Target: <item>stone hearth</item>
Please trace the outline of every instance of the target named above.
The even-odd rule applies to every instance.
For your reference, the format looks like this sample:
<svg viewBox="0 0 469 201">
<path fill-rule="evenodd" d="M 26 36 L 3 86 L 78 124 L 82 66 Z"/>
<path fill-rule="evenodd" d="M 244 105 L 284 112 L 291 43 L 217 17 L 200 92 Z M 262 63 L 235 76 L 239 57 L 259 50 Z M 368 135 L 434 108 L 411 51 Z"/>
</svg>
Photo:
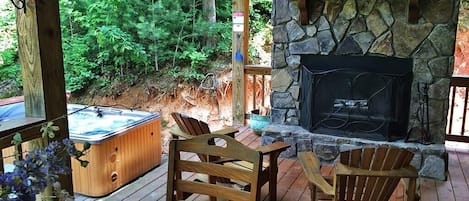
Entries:
<svg viewBox="0 0 469 201">
<path fill-rule="evenodd" d="M 419 175 L 423 177 L 433 178 L 441 180 L 446 180 L 446 164 L 447 154 L 444 145 L 438 144 L 424 145 L 420 143 L 409 143 L 402 140 L 392 142 L 382 141 L 377 141 L 355 138 L 338 137 L 336 136 L 312 133 L 299 126 L 284 125 L 276 124 L 271 124 L 264 128 L 261 140 L 263 145 L 270 144 L 275 141 L 284 141 L 292 146 L 282 153 L 281 157 L 291 158 L 296 157 L 297 152 L 308 151 L 314 151 L 323 163 L 332 163 L 337 157 L 340 151 L 344 151 L 367 146 L 381 146 L 386 145 L 400 147 L 413 151 L 415 155 L 411 163 L 415 167 L 419 170 Z"/>
<path fill-rule="evenodd" d="M 429 1 L 420 1 L 418 12 L 418 22 L 409 24 L 409 0 L 365 0 L 315 1 L 309 5 L 309 23 L 302 25 L 299 19 L 300 12 L 296 1 L 282 0 L 274 0 L 272 19 L 273 24 L 272 73 L 271 116 L 272 123 L 263 133 L 263 143 L 268 143 L 274 140 L 282 140 L 290 143 L 293 147 L 284 155 L 294 157 L 297 151 L 308 150 L 327 153 L 320 158 L 330 162 L 339 151 L 351 147 L 374 144 L 392 144 L 415 151 L 414 163 L 422 176 L 443 179 L 445 174 L 444 161 L 446 153 L 444 147 L 450 78 L 453 70 L 453 59 L 459 1 L 453 0 Z M 429 87 L 429 120 L 432 145 L 409 143 L 402 140 L 394 142 L 372 141 L 360 139 L 340 137 L 311 133 L 300 127 L 301 89 L 301 55 L 375 56 L 384 57 L 409 58 L 413 60 L 413 78 L 412 82 L 409 121 L 409 128 L 419 127 L 417 83 L 427 83 Z M 418 139 L 420 134 L 413 134 L 409 139 Z"/>
</svg>

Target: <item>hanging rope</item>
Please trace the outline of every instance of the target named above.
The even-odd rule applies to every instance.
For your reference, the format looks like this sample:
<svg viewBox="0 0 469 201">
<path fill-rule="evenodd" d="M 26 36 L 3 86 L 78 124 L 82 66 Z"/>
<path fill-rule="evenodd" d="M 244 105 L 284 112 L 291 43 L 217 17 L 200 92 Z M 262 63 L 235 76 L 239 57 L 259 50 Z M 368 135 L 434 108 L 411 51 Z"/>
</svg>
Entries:
<svg viewBox="0 0 469 201">
<path fill-rule="evenodd" d="M 198 92 L 202 89 L 208 91 L 210 95 L 210 102 L 212 106 L 212 112 L 215 108 L 218 115 L 219 113 L 219 106 L 217 98 L 217 93 L 219 86 L 216 77 L 217 76 L 213 73 L 208 73 L 202 81 L 201 84 L 200 84 L 196 94 L 196 97 L 198 97 Z"/>
<path fill-rule="evenodd" d="M 211 90 L 215 90 L 218 89 L 218 81 L 217 83 L 216 77 L 214 73 L 208 73 L 202 81 L 199 87 L 199 89 Z"/>
</svg>

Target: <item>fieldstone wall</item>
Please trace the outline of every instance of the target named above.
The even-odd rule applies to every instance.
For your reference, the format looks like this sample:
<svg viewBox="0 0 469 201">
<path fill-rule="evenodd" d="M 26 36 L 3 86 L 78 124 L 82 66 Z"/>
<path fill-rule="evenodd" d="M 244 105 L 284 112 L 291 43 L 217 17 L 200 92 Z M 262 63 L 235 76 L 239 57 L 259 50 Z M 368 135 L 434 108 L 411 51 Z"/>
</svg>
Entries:
<svg viewBox="0 0 469 201">
<path fill-rule="evenodd" d="M 299 11 L 296 0 L 274 0 L 272 17 L 273 27 L 272 69 L 271 119 L 273 124 L 299 126 L 299 102 L 301 81 L 300 76 L 301 67 L 300 60 L 302 54 L 325 55 L 376 56 L 387 57 L 412 58 L 414 62 L 412 91 L 409 128 L 420 126 L 417 116 L 419 105 L 417 89 L 417 83 L 429 83 L 429 106 L 431 141 L 444 149 L 450 78 L 453 70 L 454 52 L 459 0 L 420 1 L 419 21 L 413 25 L 408 22 L 408 0 L 331 0 L 314 2 L 308 25 L 301 25 L 299 21 Z M 431 158 L 424 156 L 422 160 L 432 160 L 433 156 L 442 159 L 442 154 L 432 154 Z M 313 138 L 301 138 L 295 137 L 292 140 Z M 292 144 L 299 144 L 295 140 Z M 295 146 L 296 152 L 299 148 Z"/>
</svg>

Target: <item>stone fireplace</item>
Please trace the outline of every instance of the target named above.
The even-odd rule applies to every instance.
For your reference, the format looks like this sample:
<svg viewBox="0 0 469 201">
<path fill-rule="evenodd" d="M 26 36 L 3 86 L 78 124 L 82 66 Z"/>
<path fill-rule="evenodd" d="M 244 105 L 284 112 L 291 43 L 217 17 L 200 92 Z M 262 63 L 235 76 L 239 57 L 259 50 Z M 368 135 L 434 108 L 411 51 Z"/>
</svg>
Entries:
<svg viewBox="0 0 469 201">
<path fill-rule="evenodd" d="M 383 140 L 392 141 L 404 138 L 407 132 L 409 111 L 410 93 L 412 78 L 412 60 L 392 57 L 361 56 L 309 55 L 302 55 L 301 63 L 300 108 L 300 126 L 314 133 L 320 133 L 346 137 L 352 137 L 376 140 Z"/>
<path fill-rule="evenodd" d="M 292 144 L 291 149 L 283 154 L 288 157 L 295 157 L 298 151 L 315 151 L 323 161 L 333 161 L 341 150 L 367 145 L 389 144 L 410 149 L 416 153 L 413 163 L 420 171 L 421 176 L 441 179 L 445 179 L 445 171 L 446 151 L 444 145 L 450 79 L 453 68 L 453 58 L 459 2 L 455 0 L 421 1 L 417 8 L 409 9 L 409 0 L 341 0 L 307 1 L 306 9 L 300 9 L 296 0 L 274 0 L 272 16 L 273 28 L 271 118 L 272 124 L 264 129 L 262 140 L 264 145 L 278 139 Z M 424 104 L 428 109 L 426 118 L 422 116 L 422 95 L 428 97 Z M 427 135 L 422 144 L 422 129 Z M 427 86 L 423 95 L 421 85 Z M 307 10 L 307 20 L 303 19 Z M 416 20 L 410 20 L 413 15 Z"/>
</svg>

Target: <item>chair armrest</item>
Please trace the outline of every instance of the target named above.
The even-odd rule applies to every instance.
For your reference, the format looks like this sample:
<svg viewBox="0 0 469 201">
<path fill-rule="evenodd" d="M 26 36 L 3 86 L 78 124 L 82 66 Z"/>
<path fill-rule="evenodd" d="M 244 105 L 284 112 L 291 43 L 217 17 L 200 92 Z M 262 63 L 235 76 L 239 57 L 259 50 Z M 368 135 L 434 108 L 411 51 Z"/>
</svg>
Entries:
<svg viewBox="0 0 469 201">
<path fill-rule="evenodd" d="M 263 155 L 274 153 L 279 153 L 286 150 L 286 149 L 290 147 L 290 145 L 284 142 L 278 141 L 277 142 L 270 144 L 259 147 L 255 150 L 262 152 Z"/>
<path fill-rule="evenodd" d="M 314 184 L 317 187 L 321 189 L 321 191 L 328 195 L 333 195 L 335 194 L 335 190 L 326 180 L 321 174 L 320 166 L 321 166 L 319 161 L 316 156 L 313 152 L 299 152 L 298 155 L 299 160 L 302 166 L 304 172 L 309 182 Z"/>
<path fill-rule="evenodd" d="M 274 154 L 276 158 L 276 156 L 277 156 L 283 151 L 290 147 L 290 145 L 284 142 L 278 141 L 277 142 L 267 145 L 262 146 L 257 148 L 256 150 L 261 152 L 263 155 L 270 154 Z M 222 158 L 220 159 L 215 161 L 211 161 L 211 162 L 221 164 L 229 162 L 235 162 L 240 160 L 229 158 Z"/>
<path fill-rule="evenodd" d="M 179 139 L 179 138 L 186 139 L 191 139 L 194 137 L 192 136 L 188 134 L 187 134 L 181 130 L 180 129 L 178 126 L 174 126 L 169 130 L 171 131 L 169 131 L 171 135 L 173 135 L 174 138 Z"/>
<path fill-rule="evenodd" d="M 339 162 L 335 165 L 335 169 L 336 175 L 347 175 L 364 176 L 385 177 L 389 177 L 410 178 L 416 178 L 418 177 L 418 173 L 416 169 L 412 166 L 410 166 L 398 169 L 392 170 L 369 170 L 351 167 L 345 165 Z"/>
<path fill-rule="evenodd" d="M 234 138 L 235 137 L 235 133 L 239 132 L 237 131 L 239 130 L 231 127 L 226 127 L 228 128 L 224 128 L 210 133 L 213 134 L 218 134 L 227 135 Z"/>
</svg>

